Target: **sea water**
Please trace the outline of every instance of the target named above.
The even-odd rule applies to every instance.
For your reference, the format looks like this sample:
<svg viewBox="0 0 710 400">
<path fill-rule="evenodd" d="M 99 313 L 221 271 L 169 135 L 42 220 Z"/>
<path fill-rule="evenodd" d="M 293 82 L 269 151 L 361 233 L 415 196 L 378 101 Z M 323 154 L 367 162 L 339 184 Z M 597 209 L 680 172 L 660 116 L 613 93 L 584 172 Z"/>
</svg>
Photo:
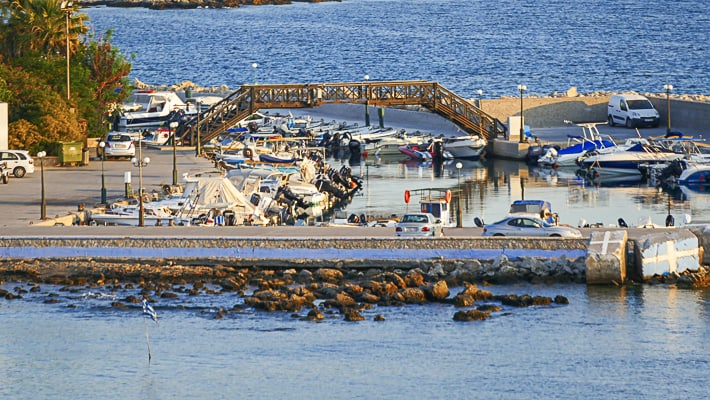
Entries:
<svg viewBox="0 0 710 400">
<path fill-rule="evenodd" d="M 242 298 L 231 294 L 190 296 L 155 301 L 159 324 L 143 318 L 140 306 L 111 307 L 137 290 L 87 287 L 72 291 L 44 284 L 35 293 L 23 282 L 4 282 L 2 289 L 23 293 L 23 299 L 0 301 L 0 398 L 82 399 L 373 398 L 496 398 L 507 399 L 592 398 L 705 399 L 710 331 L 710 292 L 662 286 L 590 287 L 583 285 L 510 285 L 486 287 L 497 294 L 565 295 L 570 305 L 504 310 L 485 322 L 465 323 L 453 322 L 454 306 L 438 304 L 380 307 L 363 312 L 367 320 L 352 324 L 333 314 L 320 323 L 302 321 L 288 313 L 267 313 L 250 310 L 226 312 L 220 320 L 217 311 L 242 304 Z M 212 9 L 154 11 L 142 9 L 87 8 L 95 33 L 114 28 L 114 45 L 136 55 L 132 76 L 153 84 L 193 81 L 202 86 L 239 85 L 255 81 L 267 83 L 340 81 L 381 80 L 427 79 L 437 81 L 465 97 L 474 97 L 478 88 L 487 96 L 517 95 L 516 84 L 525 83 L 532 94 L 548 94 L 575 86 L 582 92 L 601 90 L 661 91 L 663 83 L 671 83 L 682 93 L 708 93 L 706 43 L 710 26 L 706 1 L 650 2 L 554 1 L 523 2 L 365 0 L 327 3 Z M 436 172 L 427 164 L 372 159 L 352 166 L 368 179 L 349 209 L 377 213 L 404 209 L 403 190 L 421 187 L 463 187 L 467 225 L 474 214 L 492 220 L 504 214 L 510 201 L 521 197 L 549 199 L 565 221 L 574 224 L 578 219 L 614 221 L 618 215 L 663 217 L 669 197 L 675 214 L 689 211 L 700 219 L 707 210 L 703 192 L 668 196 L 654 187 L 640 184 L 598 188 L 577 185 L 561 172 L 532 169 L 510 161 L 464 162 L 461 169 L 449 163 Z M 385 317 L 384 323 L 372 320 L 377 313 Z"/>
</svg>

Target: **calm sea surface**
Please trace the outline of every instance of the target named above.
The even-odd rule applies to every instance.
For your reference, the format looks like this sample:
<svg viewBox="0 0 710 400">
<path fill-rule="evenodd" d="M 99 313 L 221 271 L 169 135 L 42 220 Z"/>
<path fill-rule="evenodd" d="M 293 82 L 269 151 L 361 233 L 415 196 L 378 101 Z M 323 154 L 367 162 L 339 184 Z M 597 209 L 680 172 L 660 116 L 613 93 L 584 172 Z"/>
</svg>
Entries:
<svg viewBox="0 0 710 400">
<path fill-rule="evenodd" d="M 508 309 L 481 323 L 456 323 L 452 319 L 456 309 L 447 305 L 377 308 L 365 312 L 366 322 L 347 323 L 337 316 L 318 323 L 300 321 L 286 313 L 230 312 L 222 319 L 215 319 L 216 312 L 243 303 L 234 295 L 185 296 L 155 302 L 161 324 L 149 323 L 152 363 L 147 361 L 146 326 L 138 306 L 123 310 L 110 306 L 137 291 L 88 288 L 72 292 L 48 285 L 17 300 L 0 300 L 0 398 L 53 399 L 110 399 L 359 398 L 363 399 L 452 398 L 549 399 L 591 398 L 704 399 L 710 359 L 710 292 L 660 287 L 593 288 L 582 285 L 518 285 L 490 287 L 495 294 L 567 295 L 571 304 L 546 308 Z M 437 81 L 465 97 L 474 97 L 478 88 L 488 96 L 516 95 L 516 84 L 525 83 L 531 93 L 544 95 L 576 86 L 583 92 L 598 90 L 661 91 L 663 83 L 672 83 L 680 93 L 708 93 L 707 39 L 710 31 L 710 5 L 704 1 L 647 2 L 555 1 L 522 2 L 365 0 L 315 4 L 169 11 L 98 8 L 86 10 L 97 33 L 114 28 L 114 45 L 135 56 L 133 76 L 154 84 L 193 81 L 202 86 L 236 86 L 256 80 L 265 83 L 359 81 L 366 73 L 374 80 L 424 79 Z M 569 171 L 539 170 L 508 161 L 465 162 L 459 171 L 452 162 L 436 173 L 428 164 L 371 159 L 352 168 L 367 177 L 365 187 L 348 210 L 373 214 L 405 211 L 402 195 L 405 189 L 462 186 L 466 226 L 478 215 L 489 221 L 502 217 L 511 201 L 520 197 L 549 199 L 564 222 L 576 225 L 578 221 L 613 223 L 621 215 L 631 222 L 649 216 L 661 224 L 669 206 L 678 221 L 683 213 L 707 220 L 708 196 L 703 192 L 662 191 L 639 182 L 600 187 L 579 186 Z M 3 283 L 4 290 L 29 289 L 25 283 Z M 375 314 L 385 315 L 386 322 L 373 322 Z"/>
</svg>

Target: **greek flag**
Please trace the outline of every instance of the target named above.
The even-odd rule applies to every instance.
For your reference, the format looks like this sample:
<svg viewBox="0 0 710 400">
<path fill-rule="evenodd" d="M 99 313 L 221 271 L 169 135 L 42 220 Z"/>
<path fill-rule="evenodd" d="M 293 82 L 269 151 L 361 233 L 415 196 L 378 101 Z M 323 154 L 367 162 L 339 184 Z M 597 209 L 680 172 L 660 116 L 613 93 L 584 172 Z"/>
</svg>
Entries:
<svg viewBox="0 0 710 400">
<path fill-rule="evenodd" d="M 143 299 L 142 303 L 143 309 L 143 314 L 149 316 L 153 321 L 157 323 L 157 314 L 153 308 L 147 301 L 147 300 Z"/>
</svg>

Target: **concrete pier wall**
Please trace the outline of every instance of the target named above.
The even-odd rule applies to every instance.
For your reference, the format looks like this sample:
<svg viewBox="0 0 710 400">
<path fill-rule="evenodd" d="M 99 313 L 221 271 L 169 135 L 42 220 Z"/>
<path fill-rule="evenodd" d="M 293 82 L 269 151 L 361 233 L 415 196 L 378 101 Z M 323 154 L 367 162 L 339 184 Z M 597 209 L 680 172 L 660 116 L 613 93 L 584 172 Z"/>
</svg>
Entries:
<svg viewBox="0 0 710 400">
<path fill-rule="evenodd" d="M 564 126 L 564 120 L 570 120 L 576 122 L 602 122 L 607 120 L 607 106 L 610 96 L 606 95 L 598 96 L 560 97 L 549 98 L 525 97 L 523 103 L 523 110 L 526 124 L 534 128 L 544 128 Z M 710 126 L 710 102 L 699 101 L 671 98 L 671 129 L 694 135 L 705 133 L 710 134 L 707 127 Z M 515 97 L 495 99 L 483 99 L 481 103 L 483 111 L 502 121 L 507 121 L 509 116 L 520 116 L 520 99 Z M 653 96 L 647 96 L 658 110 L 661 118 L 660 125 L 664 127 L 667 123 L 667 97 Z"/>
<path fill-rule="evenodd" d="M 548 238 L 536 239 L 515 239 L 493 240 L 486 238 L 472 238 L 398 239 L 394 238 L 280 239 L 205 238 L 179 239 L 137 238 L 94 238 L 90 237 L 58 238 L 45 237 L 41 238 L 16 238 L 0 239 L 0 258 L 8 263 L 21 260 L 66 260 L 80 262 L 132 262 L 143 263 L 220 264 L 246 267 L 251 266 L 292 267 L 317 267 L 337 265 L 343 267 L 378 267 L 395 265 L 412 268 L 433 262 L 491 260 L 504 256 L 510 259 L 524 257 L 545 259 L 565 257 L 571 259 L 582 257 L 586 251 L 586 240 L 576 239 L 557 240 Z"/>
</svg>

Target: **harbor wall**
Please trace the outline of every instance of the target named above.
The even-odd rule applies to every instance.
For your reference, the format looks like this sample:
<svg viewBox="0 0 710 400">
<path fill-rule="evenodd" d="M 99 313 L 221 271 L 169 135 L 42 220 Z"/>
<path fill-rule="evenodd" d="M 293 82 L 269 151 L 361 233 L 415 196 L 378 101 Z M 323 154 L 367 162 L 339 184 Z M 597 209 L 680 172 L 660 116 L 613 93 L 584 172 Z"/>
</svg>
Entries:
<svg viewBox="0 0 710 400">
<path fill-rule="evenodd" d="M 523 102 L 523 112 L 525 123 L 533 128 L 541 128 L 560 127 L 565 125 L 564 121 L 569 120 L 575 122 L 603 122 L 607 120 L 607 106 L 610 95 L 596 95 L 594 96 L 559 97 L 524 97 Z M 710 125 L 710 102 L 671 97 L 671 129 L 695 135 L 704 133 Z M 497 99 L 482 99 L 480 103 L 483 111 L 500 120 L 506 122 L 510 116 L 520 116 L 520 97 L 505 97 Z M 666 96 L 656 96 L 646 95 L 660 113 L 660 126 L 666 126 L 668 106 Z M 480 100 L 470 100 L 477 104 Z"/>
</svg>

